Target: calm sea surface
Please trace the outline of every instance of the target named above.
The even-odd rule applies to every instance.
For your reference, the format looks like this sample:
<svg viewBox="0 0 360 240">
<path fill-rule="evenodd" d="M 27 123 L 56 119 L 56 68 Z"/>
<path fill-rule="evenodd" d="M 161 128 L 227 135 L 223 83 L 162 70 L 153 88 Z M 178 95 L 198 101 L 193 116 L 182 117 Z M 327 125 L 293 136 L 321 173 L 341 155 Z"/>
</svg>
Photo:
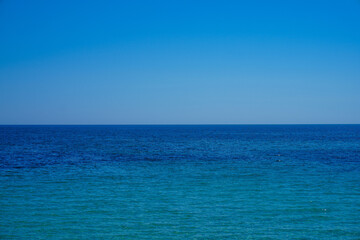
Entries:
<svg viewBox="0 0 360 240">
<path fill-rule="evenodd" d="M 360 125 L 216 125 L 210 126 L 0 126 L 0 239 L 360 239 Z"/>
</svg>

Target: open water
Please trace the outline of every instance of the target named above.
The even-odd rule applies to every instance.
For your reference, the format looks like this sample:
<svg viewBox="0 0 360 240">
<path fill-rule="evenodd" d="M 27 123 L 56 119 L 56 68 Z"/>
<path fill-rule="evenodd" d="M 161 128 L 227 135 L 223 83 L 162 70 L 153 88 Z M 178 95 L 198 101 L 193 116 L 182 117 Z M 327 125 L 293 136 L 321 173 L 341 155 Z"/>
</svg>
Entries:
<svg viewBox="0 0 360 240">
<path fill-rule="evenodd" d="M 0 239 L 360 239 L 360 125 L 216 125 L 180 126 L 0 126 Z"/>
</svg>

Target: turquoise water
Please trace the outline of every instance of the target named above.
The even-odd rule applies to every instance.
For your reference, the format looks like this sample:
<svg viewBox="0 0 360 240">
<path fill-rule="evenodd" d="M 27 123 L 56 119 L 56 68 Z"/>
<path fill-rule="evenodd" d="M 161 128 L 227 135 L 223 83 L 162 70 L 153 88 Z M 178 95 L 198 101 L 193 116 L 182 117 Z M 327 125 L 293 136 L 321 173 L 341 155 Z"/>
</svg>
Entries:
<svg viewBox="0 0 360 240">
<path fill-rule="evenodd" d="M 266 125 L 248 126 L 244 125 L 220 126 L 0 126 L 0 239 L 360 239 L 360 125 Z"/>
</svg>

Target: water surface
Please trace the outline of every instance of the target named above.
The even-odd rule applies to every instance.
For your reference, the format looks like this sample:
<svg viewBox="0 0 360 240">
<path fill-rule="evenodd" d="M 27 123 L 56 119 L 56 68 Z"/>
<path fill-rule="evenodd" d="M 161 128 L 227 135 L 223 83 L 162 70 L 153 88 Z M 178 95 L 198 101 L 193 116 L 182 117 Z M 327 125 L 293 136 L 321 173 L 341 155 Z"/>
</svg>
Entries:
<svg viewBox="0 0 360 240">
<path fill-rule="evenodd" d="M 360 239 L 360 125 L 206 125 L 200 126 L 0 126 L 0 239 Z"/>
</svg>

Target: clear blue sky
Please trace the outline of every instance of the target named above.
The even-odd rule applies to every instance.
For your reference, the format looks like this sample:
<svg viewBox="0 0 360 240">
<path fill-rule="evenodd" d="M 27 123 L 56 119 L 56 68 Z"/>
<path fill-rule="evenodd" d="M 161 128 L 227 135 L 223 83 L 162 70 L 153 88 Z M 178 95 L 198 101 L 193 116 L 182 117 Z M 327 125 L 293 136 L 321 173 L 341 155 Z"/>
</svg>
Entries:
<svg viewBox="0 0 360 240">
<path fill-rule="evenodd" d="M 0 0 L 0 124 L 195 124 L 228 123 L 251 124 L 270 123 L 360 123 L 360 0 L 316 0 L 280 1 L 276 0 L 220 1 L 159 1 L 155 0 L 143 1 L 74 1 Z"/>
</svg>

